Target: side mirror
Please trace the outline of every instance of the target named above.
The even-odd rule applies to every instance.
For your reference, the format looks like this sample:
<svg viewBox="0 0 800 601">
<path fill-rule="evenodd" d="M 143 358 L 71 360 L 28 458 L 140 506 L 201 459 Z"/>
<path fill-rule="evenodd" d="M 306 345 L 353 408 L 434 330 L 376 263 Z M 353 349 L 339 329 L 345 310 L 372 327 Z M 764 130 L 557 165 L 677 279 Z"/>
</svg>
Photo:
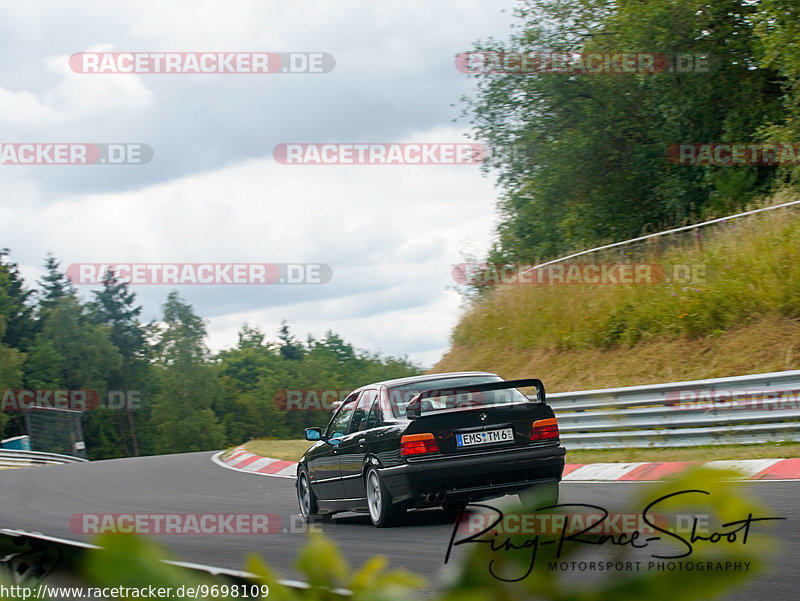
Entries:
<svg viewBox="0 0 800 601">
<path fill-rule="evenodd" d="M 322 433 L 321 428 L 317 427 L 312 428 L 305 428 L 305 439 L 308 441 L 317 441 L 322 439 Z"/>
</svg>

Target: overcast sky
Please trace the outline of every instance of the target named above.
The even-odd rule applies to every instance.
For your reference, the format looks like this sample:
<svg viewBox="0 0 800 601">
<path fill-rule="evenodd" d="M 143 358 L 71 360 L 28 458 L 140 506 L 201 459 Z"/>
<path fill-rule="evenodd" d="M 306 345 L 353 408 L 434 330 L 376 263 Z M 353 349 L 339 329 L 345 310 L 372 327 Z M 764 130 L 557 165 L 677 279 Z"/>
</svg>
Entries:
<svg viewBox="0 0 800 601">
<path fill-rule="evenodd" d="M 394 3 L 360 0 L 279 2 L 259 0 L 216 1 L 53 2 L 3 2 L 0 36 L 0 142 L 146 143 L 153 150 L 153 160 L 143 165 L 24 166 L 0 164 L 0 247 L 8 247 L 30 285 L 41 275 L 45 254 L 51 250 L 62 264 L 158 262 L 163 263 L 323 263 L 332 267 L 332 281 L 323 285 L 224 286 L 179 286 L 180 293 L 207 322 L 212 350 L 233 346 L 242 323 L 260 326 L 272 339 L 285 318 L 299 338 L 333 330 L 361 349 L 408 357 L 428 367 L 445 353 L 460 310 L 460 297 L 452 288 L 451 268 L 468 254 L 483 257 L 492 239 L 497 191 L 476 165 L 284 165 L 273 160 L 273 149 L 284 142 L 465 143 L 468 124 L 461 116 L 460 96 L 472 92 L 474 82 L 455 68 L 454 57 L 480 38 L 509 36 L 514 0 L 448 0 Z M 332 71 L 324 74 L 86 74 L 71 71 L 68 58 L 76 52 L 327 52 L 337 61 Z M 171 286 L 134 285 L 145 320 L 156 319 Z M 92 288 L 79 286 L 84 297 Z"/>
</svg>

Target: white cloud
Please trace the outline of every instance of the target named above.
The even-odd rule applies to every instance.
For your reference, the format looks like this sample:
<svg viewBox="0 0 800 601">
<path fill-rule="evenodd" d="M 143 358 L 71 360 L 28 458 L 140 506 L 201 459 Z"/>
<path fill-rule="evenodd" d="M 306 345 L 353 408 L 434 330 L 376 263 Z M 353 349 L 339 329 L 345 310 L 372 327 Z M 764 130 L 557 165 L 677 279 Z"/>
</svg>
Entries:
<svg viewBox="0 0 800 601">
<path fill-rule="evenodd" d="M 450 106 L 473 85 L 453 66 L 453 57 L 478 38 L 506 35 L 511 18 L 496 5 L 477 0 L 399 3 L 304 1 L 289 4 L 248 0 L 230 4 L 209 1 L 91 3 L 71 2 L 68 10 L 59 2 L 26 3 L 8 11 L 0 28 L 0 49 L 13 59 L 0 64 L 0 123 L 5 141 L 147 142 L 155 151 L 152 163 L 138 167 L 0 167 L 0 235 L 30 282 L 40 275 L 45 253 L 50 249 L 64 263 L 120 261 L 213 262 L 323 262 L 334 269 L 334 279 L 325 286 L 237 287 L 183 287 L 180 292 L 208 320 L 213 348 L 234 344 L 239 326 L 247 320 L 273 336 L 282 317 L 288 319 L 299 336 L 334 330 L 359 347 L 412 358 L 430 366 L 446 348 L 460 308 L 449 271 L 465 252 L 482 257 L 492 236 L 496 190 L 475 166 L 282 166 L 271 160 L 274 145 L 290 141 L 461 142 L 467 126 L 450 123 L 460 110 Z M 337 68 L 323 76 L 240 76 L 88 75 L 71 72 L 66 61 L 72 53 L 89 50 L 323 51 L 335 55 Z M 157 317 L 168 287 L 136 287 L 147 319 Z"/>
<path fill-rule="evenodd" d="M 399 355 L 406 353 L 429 363 L 432 350 L 445 348 L 456 314 L 450 291 L 452 265 L 460 261 L 461 239 L 467 234 L 487 248 L 493 210 L 493 186 L 472 166 L 288 166 L 264 158 L 201 175 L 187 177 L 132 192 L 72 196 L 40 207 L 21 208 L 14 214 L 15 228 L 7 237 L 11 249 L 23 248 L 40 256 L 52 249 L 65 267 L 71 263 L 152 262 L 319 262 L 329 264 L 335 273 L 330 284 L 274 287 L 181 287 L 181 294 L 211 321 L 211 346 L 217 349 L 236 341 L 235 332 L 244 321 L 262 325 L 271 335 L 282 317 L 288 319 L 299 333 L 320 335 L 329 328 L 351 338 L 357 346 Z M 134 287 L 153 319 L 168 290 L 165 286 Z M 419 140 L 454 140 L 460 133 L 455 129 L 441 128 L 414 137 Z"/>
</svg>

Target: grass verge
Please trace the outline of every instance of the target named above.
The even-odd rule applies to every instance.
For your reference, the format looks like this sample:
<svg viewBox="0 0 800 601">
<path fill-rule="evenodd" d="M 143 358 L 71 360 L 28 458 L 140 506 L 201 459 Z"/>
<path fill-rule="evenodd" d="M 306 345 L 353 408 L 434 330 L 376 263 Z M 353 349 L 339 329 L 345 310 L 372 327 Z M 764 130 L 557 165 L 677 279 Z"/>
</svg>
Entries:
<svg viewBox="0 0 800 601">
<path fill-rule="evenodd" d="M 247 451 L 261 456 L 288 461 L 297 461 L 312 443 L 302 439 L 281 440 L 271 439 L 255 439 L 247 442 L 244 446 Z"/>
<path fill-rule="evenodd" d="M 800 443 L 766 443 L 759 445 L 739 445 L 705 446 L 686 448 L 621 449 L 587 450 L 568 450 L 567 457 L 567 463 L 576 463 L 580 464 L 593 463 L 648 462 L 681 461 L 703 461 L 778 458 L 789 458 L 800 457 Z"/>
<path fill-rule="evenodd" d="M 665 461 L 703 461 L 800 457 L 800 443 L 767 443 L 760 445 L 741 445 L 707 446 L 689 448 L 659 449 L 568 450 L 567 463 L 577 463 L 581 464 L 594 463 L 652 462 Z M 289 440 L 257 439 L 247 442 L 244 446 L 247 451 L 261 456 L 290 461 L 297 461 L 311 444 L 304 440 Z"/>
<path fill-rule="evenodd" d="M 573 349 L 631 347 L 640 342 L 660 338 L 717 336 L 728 330 L 768 315 L 800 319 L 800 214 L 791 210 L 782 210 L 740 219 L 697 232 L 697 237 L 674 248 L 664 249 L 654 242 L 640 257 L 633 256 L 625 261 L 650 264 L 654 269 L 650 284 L 607 285 L 582 283 L 578 269 L 573 277 L 564 279 L 573 285 L 517 285 L 499 286 L 475 303 L 453 331 L 453 346 L 475 347 L 486 343 L 502 341 L 508 349 Z M 594 256 L 585 261 L 609 261 L 609 257 Z"/>
</svg>

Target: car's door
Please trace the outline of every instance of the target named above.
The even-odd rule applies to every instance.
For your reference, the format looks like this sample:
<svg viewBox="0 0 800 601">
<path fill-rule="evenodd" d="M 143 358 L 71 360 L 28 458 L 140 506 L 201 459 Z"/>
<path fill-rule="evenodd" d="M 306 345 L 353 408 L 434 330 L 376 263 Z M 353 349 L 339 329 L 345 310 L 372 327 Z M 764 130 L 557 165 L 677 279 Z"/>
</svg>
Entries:
<svg viewBox="0 0 800 601">
<path fill-rule="evenodd" d="M 339 453 L 339 445 L 346 434 L 358 394 L 354 393 L 344 400 L 330 421 L 323 435 L 329 440 L 319 450 L 309 462 L 309 476 L 318 499 L 324 501 L 344 498 L 344 490 L 341 480 L 341 475 Z"/>
<path fill-rule="evenodd" d="M 361 477 L 361 471 L 366 451 L 367 422 L 370 410 L 378 396 L 378 391 L 374 389 L 365 389 L 359 396 L 348 431 L 341 443 L 339 449 L 341 474 L 346 498 L 359 499 L 366 497 L 364 483 Z"/>
<path fill-rule="evenodd" d="M 393 409 L 400 404 L 400 395 L 391 395 L 384 385 L 379 389 L 378 397 L 372 407 L 368 416 L 367 426 L 369 430 L 367 438 L 367 445 L 369 453 L 375 457 L 381 466 L 390 467 L 402 463 L 400 452 L 400 438 L 406 426 L 398 424 L 398 420 L 394 415 Z"/>
</svg>

